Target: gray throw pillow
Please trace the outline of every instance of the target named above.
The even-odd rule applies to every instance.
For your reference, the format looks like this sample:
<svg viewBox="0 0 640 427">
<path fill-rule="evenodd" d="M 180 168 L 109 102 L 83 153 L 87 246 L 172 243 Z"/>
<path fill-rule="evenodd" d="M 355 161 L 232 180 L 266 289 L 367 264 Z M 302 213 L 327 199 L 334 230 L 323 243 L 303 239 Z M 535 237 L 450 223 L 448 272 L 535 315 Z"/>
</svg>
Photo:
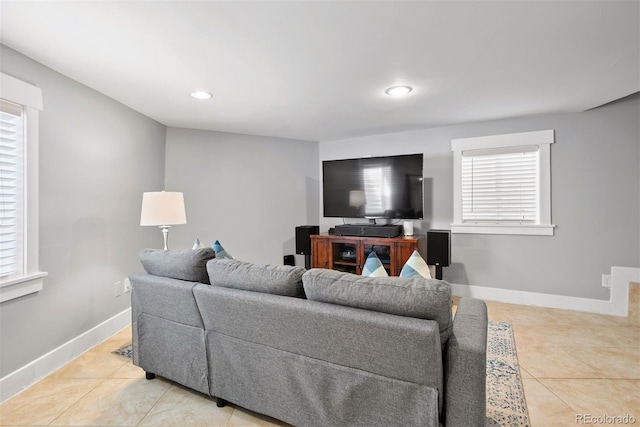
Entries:
<svg viewBox="0 0 640 427">
<path fill-rule="evenodd" d="M 302 284 L 302 276 L 306 270 L 302 267 L 279 265 L 262 265 L 230 259 L 220 259 L 216 258 L 207 263 L 207 269 L 211 285 L 286 296 L 297 297 L 304 297 L 304 292 Z"/>
<path fill-rule="evenodd" d="M 204 248 L 200 249 L 165 250 L 149 249 L 144 249 L 139 252 L 139 258 L 146 272 L 153 275 L 177 279 L 186 281 L 199 282 L 209 284 L 209 278 L 206 268 L 206 263 L 215 257 L 215 251 L 211 248 Z"/>
<path fill-rule="evenodd" d="M 433 320 L 438 322 L 442 346 L 447 341 L 452 331 L 451 287 L 447 282 L 433 279 L 389 277 L 367 277 L 325 269 L 312 269 L 303 274 L 303 281 L 304 289 L 307 299 L 409 317 Z"/>
</svg>

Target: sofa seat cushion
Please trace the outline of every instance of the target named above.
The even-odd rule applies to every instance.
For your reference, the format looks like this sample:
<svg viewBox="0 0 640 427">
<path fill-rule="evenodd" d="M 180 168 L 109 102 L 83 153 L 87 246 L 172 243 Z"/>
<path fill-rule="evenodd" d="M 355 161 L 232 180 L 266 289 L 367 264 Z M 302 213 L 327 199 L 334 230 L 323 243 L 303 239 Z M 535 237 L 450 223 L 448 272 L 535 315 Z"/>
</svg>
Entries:
<svg viewBox="0 0 640 427">
<path fill-rule="evenodd" d="M 433 279 L 389 277 L 367 277 L 325 269 L 311 269 L 304 274 L 302 280 L 307 299 L 353 307 L 396 315 L 437 321 L 439 326 L 441 345 L 446 343 L 452 332 L 451 287 L 447 282 Z"/>
<path fill-rule="evenodd" d="M 206 264 L 211 259 L 215 258 L 215 251 L 211 248 L 203 248 L 201 249 L 163 250 L 151 249 L 144 249 L 139 252 L 139 258 L 146 272 L 151 275 L 171 278 L 185 281 L 198 282 L 209 284 L 209 277 L 207 273 Z"/>
<path fill-rule="evenodd" d="M 298 297 L 304 297 L 304 292 L 302 284 L 302 276 L 306 270 L 301 267 L 292 266 L 255 264 L 231 259 L 222 259 L 216 258 L 207 263 L 207 269 L 211 285 L 285 296 Z"/>
</svg>

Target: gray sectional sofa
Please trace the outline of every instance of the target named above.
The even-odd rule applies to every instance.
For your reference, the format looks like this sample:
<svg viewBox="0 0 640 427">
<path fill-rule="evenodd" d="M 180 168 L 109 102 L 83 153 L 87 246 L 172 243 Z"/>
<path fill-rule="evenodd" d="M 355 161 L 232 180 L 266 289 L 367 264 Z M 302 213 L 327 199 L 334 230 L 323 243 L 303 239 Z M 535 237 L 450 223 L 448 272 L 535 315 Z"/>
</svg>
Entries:
<svg viewBox="0 0 640 427">
<path fill-rule="evenodd" d="M 306 270 L 300 267 L 259 265 L 233 260 L 215 259 L 212 249 L 175 251 L 144 250 L 139 255 L 146 273 L 132 273 L 133 363 L 146 371 L 148 380 L 158 375 L 217 399 L 219 406 L 229 402 L 298 426 L 483 426 L 485 422 L 485 387 L 487 316 L 484 301 L 462 298 L 452 321 L 450 284 L 430 279 L 372 278 L 321 269 Z"/>
</svg>

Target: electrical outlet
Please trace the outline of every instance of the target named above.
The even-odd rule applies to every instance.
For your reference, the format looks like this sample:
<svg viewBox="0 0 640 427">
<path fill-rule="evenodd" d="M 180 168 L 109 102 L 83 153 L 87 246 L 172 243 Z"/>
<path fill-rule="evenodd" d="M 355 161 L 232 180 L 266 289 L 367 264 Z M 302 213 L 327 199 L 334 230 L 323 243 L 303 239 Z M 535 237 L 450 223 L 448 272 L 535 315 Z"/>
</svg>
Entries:
<svg viewBox="0 0 640 427">
<path fill-rule="evenodd" d="M 129 293 L 131 290 L 131 284 L 129 278 L 125 278 L 124 281 L 124 293 Z"/>
<path fill-rule="evenodd" d="M 603 274 L 602 277 L 602 287 L 609 288 L 611 288 L 611 275 L 609 274 Z"/>
<path fill-rule="evenodd" d="M 114 283 L 114 295 L 116 298 L 121 296 L 122 294 L 123 289 L 122 285 L 122 281 L 118 281 Z"/>
</svg>

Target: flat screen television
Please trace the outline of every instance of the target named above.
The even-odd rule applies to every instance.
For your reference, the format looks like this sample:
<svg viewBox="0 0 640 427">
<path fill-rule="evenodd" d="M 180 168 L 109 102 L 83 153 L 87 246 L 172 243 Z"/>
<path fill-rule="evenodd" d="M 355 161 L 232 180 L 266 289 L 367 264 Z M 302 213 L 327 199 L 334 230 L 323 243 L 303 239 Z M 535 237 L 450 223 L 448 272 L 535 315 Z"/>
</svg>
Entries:
<svg viewBox="0 0 640 427">
<path fill-rule="evenodd" d="M 404 155 L 323 161 L 323 209 L 325 217 L 407 219 L 423 219 L 423 154 Z"/>
</svg>

